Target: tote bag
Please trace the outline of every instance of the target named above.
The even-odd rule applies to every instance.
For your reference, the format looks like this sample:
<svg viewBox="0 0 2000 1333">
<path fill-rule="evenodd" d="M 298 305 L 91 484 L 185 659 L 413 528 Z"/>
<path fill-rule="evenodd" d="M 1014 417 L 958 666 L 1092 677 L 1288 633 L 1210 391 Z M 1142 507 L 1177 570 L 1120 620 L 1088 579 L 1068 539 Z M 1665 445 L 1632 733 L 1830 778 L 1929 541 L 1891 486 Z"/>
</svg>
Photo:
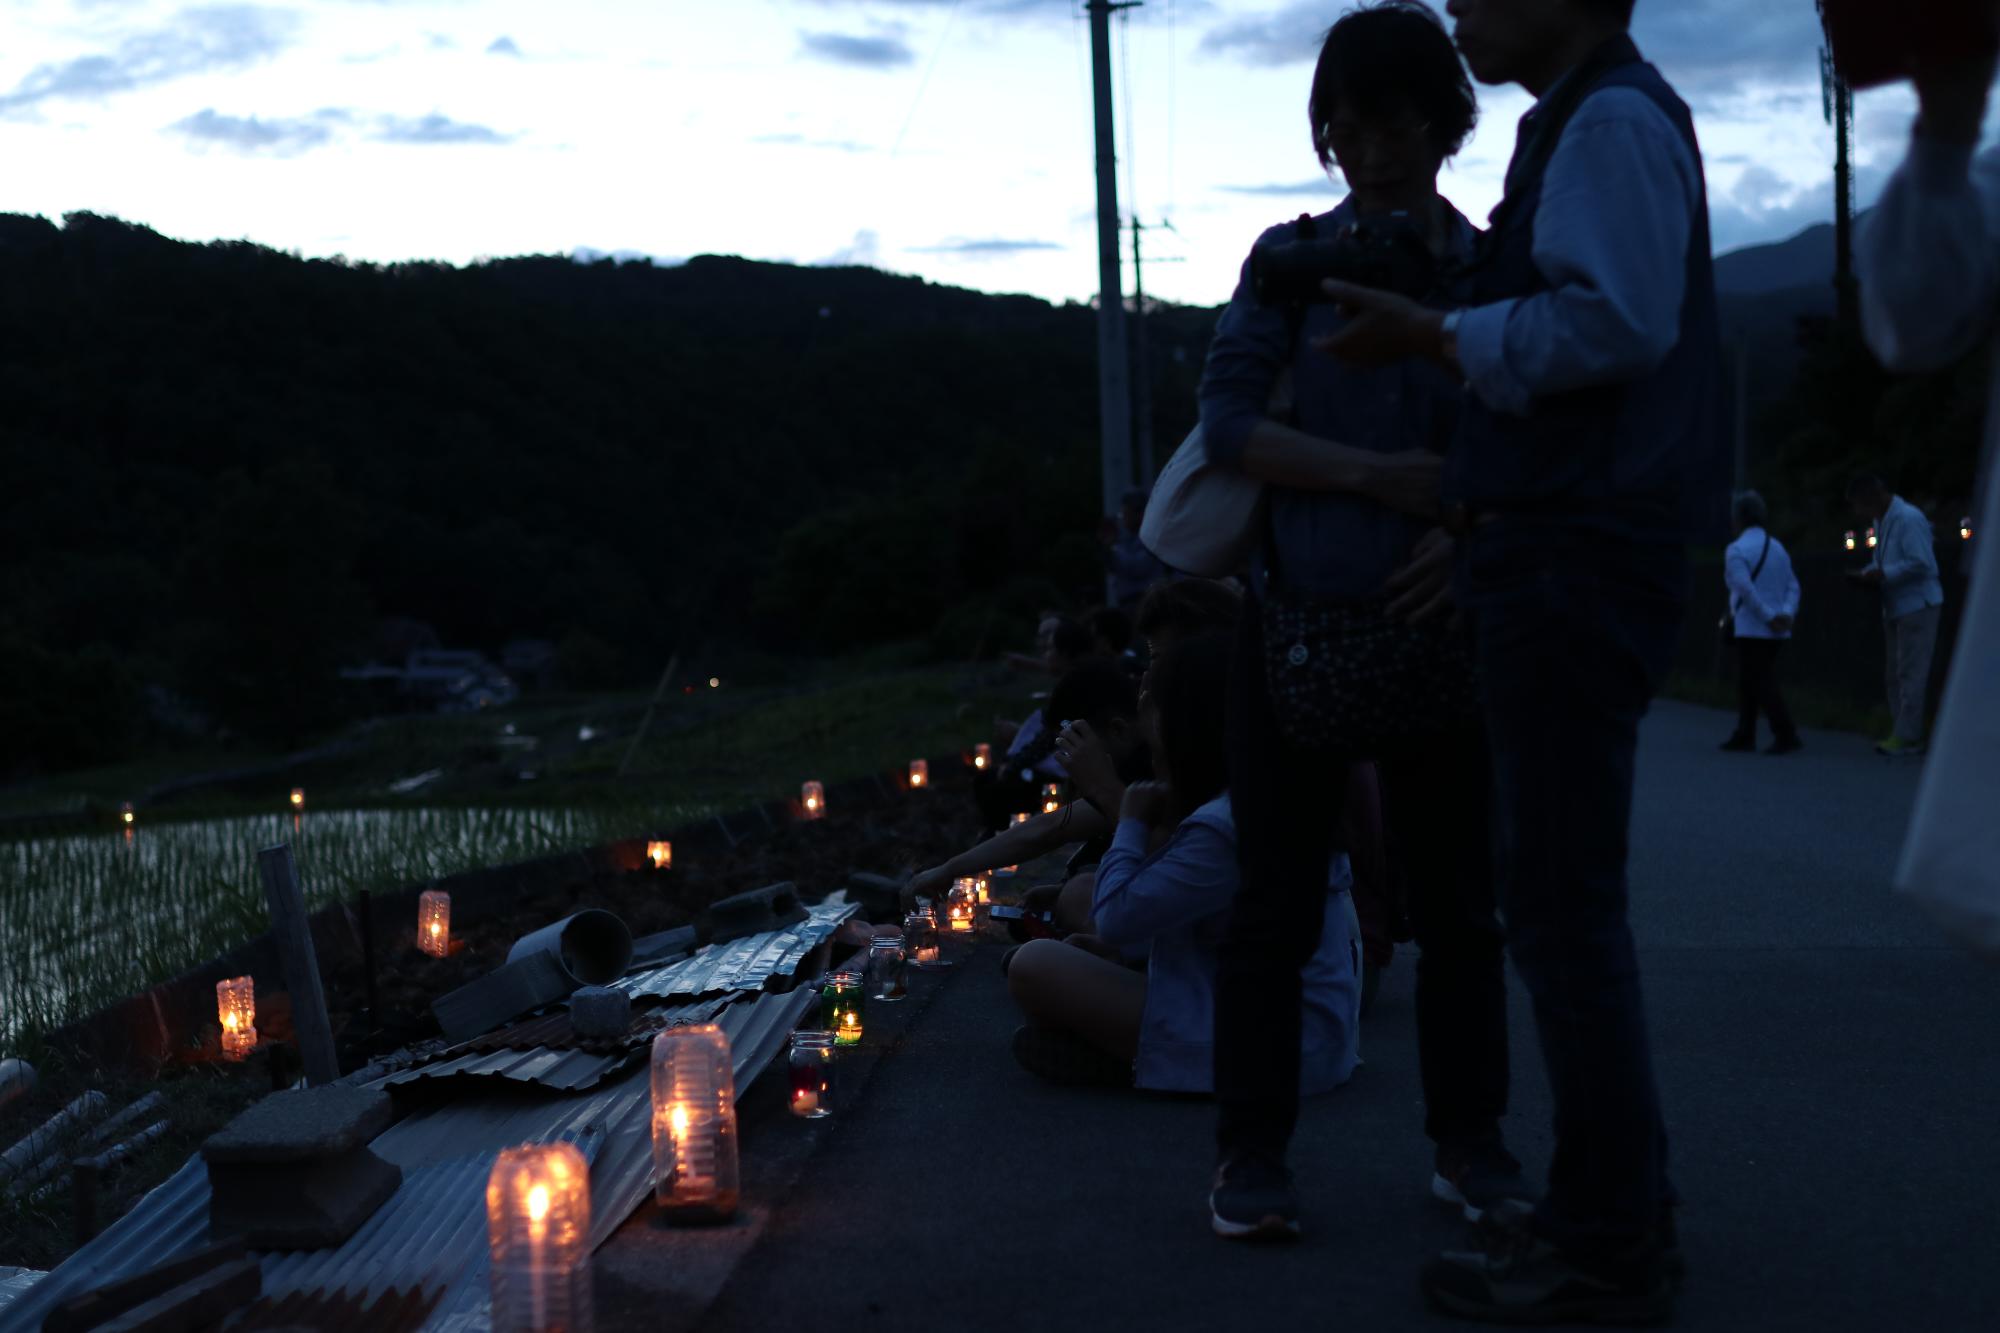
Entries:
<svg viewBox="0 0 2000 1333">
<path fill-rule="evenodd" d="M 1140 542 L 1169 568 L 1203 577 L 1220 578 L 1235 572 L 1247 558 L 1263 527 L 1265 487 L 1236 469 L 1219 465 L 1209 454 L 1201 426 L 1196 425 L 1157 477 L 1140 529 Z"/>
</svg>

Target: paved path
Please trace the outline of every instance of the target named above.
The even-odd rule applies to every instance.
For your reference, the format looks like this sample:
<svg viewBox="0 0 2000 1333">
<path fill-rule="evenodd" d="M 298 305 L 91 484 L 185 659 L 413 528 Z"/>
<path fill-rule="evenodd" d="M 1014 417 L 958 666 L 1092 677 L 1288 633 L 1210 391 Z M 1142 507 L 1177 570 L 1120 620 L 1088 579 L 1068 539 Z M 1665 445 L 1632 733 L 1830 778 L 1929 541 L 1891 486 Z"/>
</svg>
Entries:
<svg viewBox="0 0 2000 1333">
<path fill-rule="evenodd" d="M 1689 706 L 1662 705 L 1646 726 L 1635 832 L 1634 908 L 1679 1185 L 1689 1201 L 1681 1223 L 1691 1276 L 1677 1323 L 1691 1329 L 1999 1329 L 2000 974 L 1958 954 L 1886 891 L 1915 784 L 1915 766 L 1878 759 L 1856 738 L 1814 733 L 1804 753 L 1782 759 L 1716 753 L 1729 719 Z M 901 1026 L 850 1114 L 815 1138 L 784 1198 L 773 1202 L 700 1327 L 713 1332 L 816 1325 L 892 1330 L 1400 1329 L 1446 1327 L 1422 1308 L 1413 1274 L 1425 1252 L 1457 1241 L 1461 1229 L 1427 1197 L 1428 1148 L 1421 1136 L 1408 955 L 1393 968 L 1364 1036 L 1366 1066 L 1342 1092 L 1307 1105 L 1295 1154 L 1309 1232 L 1301 1245 L 1275 1250 L 1232 1247 L 1209 1236 L 1203 1202 L 1211 1159 L 1211 1111 L 1201 1103 L 1067 1092 L 1041 1085 L 1012 1066 L 1005 1045 L 1015 1021 L 988 946 Z M 1548 1154 L 1548 1099 L 1522 996 L 1516 989 L 1514 1145 L 1538 1173 Z M 786 1126 L 750 1132 L 781 1147 Z"/>
</svg>

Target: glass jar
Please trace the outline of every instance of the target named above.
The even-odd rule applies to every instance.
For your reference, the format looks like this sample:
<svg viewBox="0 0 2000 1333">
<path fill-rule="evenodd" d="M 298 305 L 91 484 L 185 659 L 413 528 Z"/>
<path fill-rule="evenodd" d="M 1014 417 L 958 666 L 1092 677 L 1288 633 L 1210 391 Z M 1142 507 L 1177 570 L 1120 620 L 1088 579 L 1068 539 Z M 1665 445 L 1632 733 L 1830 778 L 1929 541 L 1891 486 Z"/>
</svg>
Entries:
<svg viewBox="0 0 2000 1333">
<path fill-rule="evenodd" d="M 821 993 L 822 1028 L 834 1034 L 836 1046 L 850 1047 L 859 1045 L 864 1031 L 864 978 L 859 972 L 841 971 L 827 975 Z"/>
<path fill-rule="evenodd" d="M 923 971 L 948 966 L 940 957 L 937 920 L 929 910 L 921 910 L 907 916 L 903 925 L 907 964 Z"/>
<path fill-rule="evenodd" d="M 953 885 L 946 898 L 945 915 L 942 924 L 947 934 L 969 936 L 975 933 L 977 922 L 977 881 L 972 878 L 959 878 Z"/>
<path fill-rule="evenodd" d="M 802 1118 L 824 1118 L 831 1115 L 834 1090 L 835 1054 L 833 1033 L 826 1031 L 797 1031 L 792 1036 L 788 1060 L 792 1113 Z"/>
<path fill-rule="evenodd" d="M 879 1002 L 891 1002 L 903 1000 L 908 995 L 905 971 L 906 955 L 902 937 L 884 934 L 875 936 L 871 944 L 868 962 L 872 998 Z"/>
</svg>

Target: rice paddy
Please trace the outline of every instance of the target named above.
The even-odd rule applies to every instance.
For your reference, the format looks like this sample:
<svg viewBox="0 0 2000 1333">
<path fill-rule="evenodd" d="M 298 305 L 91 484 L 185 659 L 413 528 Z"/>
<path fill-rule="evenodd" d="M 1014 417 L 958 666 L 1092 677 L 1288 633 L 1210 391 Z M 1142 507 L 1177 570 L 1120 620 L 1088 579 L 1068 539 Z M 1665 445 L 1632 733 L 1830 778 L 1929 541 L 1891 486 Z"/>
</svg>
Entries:
<svg viewBox="0 0 2000 1333">
<path fill-rule="evenodd" d="M 705 812 L 699 808 L 648 806 L 559 809 L 504 807 L 326 811 L 172 823 L 151 823 L 142 814 L 130 829 L 0 843 L 0 1057 L 46 1030 L 177 974 L 261 933 L 269 923 L 256 858 L 259 849 L 290 842 L 310 908 L 471 869 L 518 861 L 664 828 Z"/>
</svg>

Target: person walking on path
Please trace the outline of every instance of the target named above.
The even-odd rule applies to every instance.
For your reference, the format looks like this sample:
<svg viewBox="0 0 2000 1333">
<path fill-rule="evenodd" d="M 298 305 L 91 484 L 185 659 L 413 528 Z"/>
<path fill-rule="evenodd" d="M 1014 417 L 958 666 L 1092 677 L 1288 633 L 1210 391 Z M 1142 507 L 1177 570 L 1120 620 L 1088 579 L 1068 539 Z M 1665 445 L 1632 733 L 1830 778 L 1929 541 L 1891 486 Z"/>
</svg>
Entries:
<svg viewBox="0 0 2000 1333">
<path fill-rule="evenodd" d="M 1914 79 L 1920 109 L 1906 155 L 1856 236 L 1863 332 L 1869 345 L 1892 371 L 1935 372 L 1982 345 L 1992 363 L 2000 357 L 2000 148 L 1975 155 L 1996 68 L 2000 6 L 1985 0 L 1989 33 L 1985 43 L 1962 43 L 1919 62 Z M 1993 792 L 2000 783 L 2000 696 L 1992 687 L 1993 662 L 2000 659 L 2000 547 L 1990 535 L 2000 529 L 2000 375 L 1990 374 L 1983 458 L 1971 513 L 1975 548 L 1967 595 L 1929 759 L 1925 766 L 1894 886 L 1933 913 L 1971 947 L 2000 956 L 2000 822 L 1993 818 Z"/>
<path fill-rule="evenodd" d="M 1720 410 L 1718 320 L 1701 158 L 1690 110 L 1628 36 L 1633 0 L 1448 0 L 1459 49 L 1481 83 L 1519 83 L 1538 99 L 1522 122 L 1504 193 L 1473 266 L 1469 307 L 1444 315 L 1389 292 L 1325 283 L 1352 317 L 1324 350 L 1362 364 L 1421 357 L 1461 369 L 1472 390 L 1446 464 L 1442 497 L 1462 539 L 1456 594 L 1470 621 L 1494 771 L 1496 868 L 1509 952 L 1530 995 L 1555 1106 L 1555 1145 L 1545 1193 L 1529 1212 L 1501 1209 L 1478 1252 L 1447 1252 L 1423 1268 L 1420 1285 L 1432 1304 L 1455 1316 L 1498 1323 L 1653 1322 L 1671 1314 L 1680 1279 L 1667 1144 L 1630 925 L 1626 871 L 1639 725 L 1672 660 L 1687 594 L 1686 542 L 1724 527 L 1729 465 Z"/>
<path fill-rule="evenodd" d="M 1737 536 L 1725 554 L 1725 582 L 1729 592 L 1729 614 L 1738 661 L 1739 713 L 1735 732 L 1719 747 L 1725 751 L 1755 751 L 1759 710 L 1770 723 L 1774 741 L 1768 753 L 1785 755 L 1803 746 L 1777 681 L 1776 664 L 1782 644 L 1790 638 L 1800 601 L 1800 588 L 1787 549 L 1768 532 L 1766 504 L 1756 491 L 1745 491 L 1735 498 L 1732 515 Z"/>
<path fill-rule="evenodd" d="M 1923 512 L 1892 492 L 1878 476 L 1857 476 L 1848 487 L 1848 499 L 1857 516 L 1874 524 L 1876 543 L 1872 559 L 1864 569 L 1848 571 L 1848 577 L 1881 590 L 1886 651 L 1886 687 L 1893 723 L 1891 735 L 1876 745 L 1877 752 L 1891 756 L 1923 753 L 1928 685 L 1943 599 L 1930 522 Z"/>
</svg>

